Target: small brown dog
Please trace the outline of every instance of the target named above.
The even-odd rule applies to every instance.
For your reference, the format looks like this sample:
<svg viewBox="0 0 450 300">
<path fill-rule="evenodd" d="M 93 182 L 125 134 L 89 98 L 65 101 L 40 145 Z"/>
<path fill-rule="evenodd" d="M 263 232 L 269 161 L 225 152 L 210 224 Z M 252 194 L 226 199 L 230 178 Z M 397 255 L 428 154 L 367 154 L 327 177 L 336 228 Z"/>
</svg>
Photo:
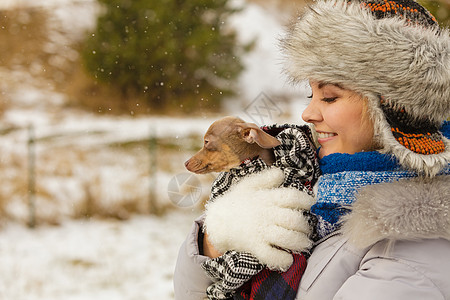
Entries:
<svg viewBox="0 0 450 300">
<path fill-rule="evenodd" d="M 235 117 L 225 117 L 216 121 L 210 126 L 205 135 L 203 148 L 185 163 L 185 167 L 190 171 L 194 173 L 201 174 L 226 171 L 238 166 L 246 159 L 260 158 L 268 165 L 272 165 L 275 159 L 271 148 L 281 144 L 276 138 L 265 132 L 255 124 L 251 123 L 247 123 L 240 119 Z"/>
</svg>

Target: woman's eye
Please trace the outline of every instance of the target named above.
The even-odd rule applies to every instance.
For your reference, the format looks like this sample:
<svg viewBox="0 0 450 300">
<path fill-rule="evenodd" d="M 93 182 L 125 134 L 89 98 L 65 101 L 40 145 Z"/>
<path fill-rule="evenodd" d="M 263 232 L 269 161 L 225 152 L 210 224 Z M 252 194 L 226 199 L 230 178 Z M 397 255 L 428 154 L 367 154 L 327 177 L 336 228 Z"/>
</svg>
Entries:
<svg viewBox="0 0 450 300">
<path fill-rule="evenodd" d="M 313 98 L 313 94 L 309 95 L 311 96 L 307 96 L 308 99 L 312 99 Z"/>
<path fill-rule="evenodd" d="M 335 102 L 338 97 L 332 97 L 328 98 L 327 97 L 320 99 L 324 102 L 329 103 Z"/>
<path fill-rule="evenodd" d="M 205 140 L 204 143 L 205 147 L 209 142 L 208 140 Z"/>
</svg>

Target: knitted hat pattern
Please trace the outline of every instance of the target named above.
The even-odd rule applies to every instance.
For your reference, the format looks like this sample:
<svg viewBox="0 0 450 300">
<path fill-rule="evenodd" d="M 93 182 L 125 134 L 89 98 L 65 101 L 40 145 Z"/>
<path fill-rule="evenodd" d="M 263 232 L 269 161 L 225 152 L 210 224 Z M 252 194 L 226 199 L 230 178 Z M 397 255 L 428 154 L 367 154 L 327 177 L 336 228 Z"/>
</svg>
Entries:
<svg viewBox="0 0 450 300">
<path fill-rule="evenodd" d="M 378 19 L 389 17 L 393 17 L 398 16 L 404 18 L 408 23 L 412 23 L 427 27 L 430 26 L 438 26 L 437 21 L 433 15 L 422 6 L 416 2 L 409 0 L 397 0 L 393 1 L 381 0 L 370 0 L 368 1 L 360 1 L 363 7 L 369 8 L 374 16 Z"/>
<path fill-rule="evenodd" d="M 391 127 L 391 130 L 394 137 L 401 145 L 416 153 L 427 155 L 441 153 L 445 151 L 445 146 L 442 138 L 442 134 L 439 133 L 438 128 L 426 119 L 416 121 L 408 115 L 404 108 L 394 109 L 382 96 L 380 102 L 387 121 Z M 409 25 L 418 25 L 426 27 L 436 27 L 437 29 L 438 24 L 434 16 L 430 14 L 427 10 L 416 2 L 406 0 L 389 1 L 385 0 L 361 1 L 362 6 L 369 8 L 374 16 L 378 19 L 399 16 L 405 19 Z"/>
<path fill-rule="evenodd" d="M 412 0 L 370 0 L 366 1 L 318 0 L 307 9 L 294 23 L 282 41 L 282 47 L 285 58 L 285 71 L 295 83 L 306 79 L 339 85 L 357 92 L 367 99 L 369 114 L 374 122 L 375 139 L 382 148 L 380 152 L 393 154 L 403 166 L 420 174 L 433 176 L 448 166 L 450 159 L 450 143 L 439 131 L 442 122 L 450 116 L 450 41 L 448 29 L 440 29 L 436 20 L 425 8 Z"/>
</svg>

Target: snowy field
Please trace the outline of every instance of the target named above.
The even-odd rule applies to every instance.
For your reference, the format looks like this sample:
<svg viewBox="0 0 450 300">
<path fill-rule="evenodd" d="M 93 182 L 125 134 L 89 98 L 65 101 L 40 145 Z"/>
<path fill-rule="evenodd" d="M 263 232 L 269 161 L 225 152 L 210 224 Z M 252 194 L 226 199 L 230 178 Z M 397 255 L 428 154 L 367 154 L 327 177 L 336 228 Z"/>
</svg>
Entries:
<svg viewBox="0 0 450 300">
<path fill-rule="evenodd" d="M 0 120 L 0 181 L 0 197 L 8 199 L 4 219 L 0 221 L 0 300 L 65 299 L 101 300 L 105 299 L 138 300 L 151 299 L 166 300 L 173 299 L 172 275 L 178 249 L 189 229 L 193 219 L 202 212 L 200 207 L 178 208 L 168 195 L 169 184 L 174 177 L 184 172 L 183 162 L 193 153 L 192 148 L 201 144 L 201 137 L 208 127 L 218 116 L 205 115 L 197 118 L 185 117 L 176 118 L 163 116 L 125 117 L 100 116 L 70 109 L 65 106 L 65 96 L 55 91 L 50 83 L 21 68 L 7 70 L 0 68 L 0 88 L 3 95 L 7 95 L 12 104 Z M 269 123 L 301 123 L 301 115 L 304 105 L 299 99 L 305 98 L 305 89 L 289 87 L 281 73 L 280 59 L 277 44 L 283 29 L 279 17 L 254 4 L 236 1 L 236 5 L 245 5 L 245 9 L 230 20 L 230 24 L 236 27 L 243 42 L 257 38 L 255 50 L 244 58 L 247 68 L 240 80 L 240 99 L 232 99 L 224 106 L 224 114 L 235 115 L 249 121 Z M 78 54 L 67 47 L 71 40 L 79 38 L 86 29 L 92 28 L 98 9 L 91 0 L 0 0 L 0 10 L 21 6 L 46 7 L 52 12 L 50 27 L 51 42 L 46 48 L 54 57 L 55 63 L 73 60 Z M 35 141 L 36 169 L 37 177 L 36 212 L 39 226 L 29 230 L 25 225 L 29 217 L 27 178 L 29 129 L 31 124 Z M 148 148 L 149 138 L 161 140 L 169 145 L 159 151 L 155 175 L 149 181 L 149 167 L 152 163 Z M 253 106 L 276 102 L 280 96 L 282 100 L 273 114 L 259 115 L 256 121 L 250 110 Z M 161 216 L 145 214 L 148 210 L 149 189 L 153 186 L 157 204 L 166 210 Z M 82 218 L 88 209 L 88 204 L 104 212 L 103 216 L 114 218 Z M 203 197 L 207 197 L 211 177 L 200 177 Z M 135 215 L 123 208 L 132 204 Z"/>
<path fill-rule="evenodd" d="M 195 214 L 189 210 L 176 212 L 162 217 L 135 217 L 127 221 L 67 221 L 59 227 L 40 227 L 34 230 L 30 230 L 18 225 L 10 225 L 0 230 L 0 300 L 72 300 L 103 299 L 114 300 L 173 299 L 172 275 L 178 248 L 190 227 Z"/>
</svg>

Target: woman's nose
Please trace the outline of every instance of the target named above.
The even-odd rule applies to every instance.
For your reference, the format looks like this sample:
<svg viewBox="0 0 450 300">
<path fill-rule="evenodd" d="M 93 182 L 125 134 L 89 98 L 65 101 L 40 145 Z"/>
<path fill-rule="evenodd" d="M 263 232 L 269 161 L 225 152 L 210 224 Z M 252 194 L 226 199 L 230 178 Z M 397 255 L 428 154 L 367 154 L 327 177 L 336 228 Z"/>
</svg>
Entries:
<svg viewBox="0 0 450 300">
<path fill-rule="evenodd" d="M 316 105 L 314 99 L 313 99 L 305 109 L 302 114 L 302 118 L 305 122 L 310 123 L 318 122 L 322 120 L 322 117 L 320 111 Z"/>
</svg>

